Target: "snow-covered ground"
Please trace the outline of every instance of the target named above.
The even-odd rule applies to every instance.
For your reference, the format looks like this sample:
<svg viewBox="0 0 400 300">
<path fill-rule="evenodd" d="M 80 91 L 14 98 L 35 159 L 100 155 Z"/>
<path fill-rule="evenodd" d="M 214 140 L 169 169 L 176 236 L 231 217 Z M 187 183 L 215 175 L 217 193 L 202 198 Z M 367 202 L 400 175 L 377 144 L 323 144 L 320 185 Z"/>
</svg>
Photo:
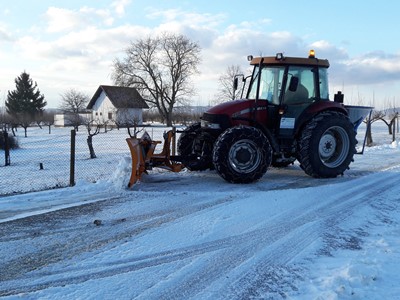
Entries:
<svg viewBox="0 0 400 300">
<path fill-rule="evenodd" d="M 356 155 L 350 169 L 342 177 L 326 180 L 309 178 L 296 164 L 284 169 L 271 168 L 259 182 L 246 185 L 235 185 L 224 182 L 214 171 L 170 173 L 154 169 L 130 190 L 126 189 L 130 171 L 129 156 L 122 157 L 112 174 L 94 183 L 80 181 L 73 187 L 0 198 L 0 298 L 7 299 L 400 299 L 400 212 L 400 142 L 391 143 L 384 124 L 375 123 L 372 132 L 377 145 L 366 150 L 363 156 Z"/>
<path fill-rule="evenodd" d="M 58 187 L 65 187 L 70 185 L 70 170 L 71 128 L 62 128 L 58 127 L 52 128 L 50 135 L 47 128 L 29 127 L 27 139 L 20 129 L 17 133 L 17 139 L 20 147 L 10 152 L 11 167 L 4 167 L 4 151 L 0 151 L 0 195 L 43 190 Z M 75 152 L 75 180 L 80 181 L 94 182 L 110 175 L 110 170 L 114 169 L 120 158 L 130 154 L 125 138 L 129 137 L 126 129 L 102 131 L 93 137 L 93 143 L 96 159 L 91 159 L 87 143 L 88 132 L 82 125 L 76 133 Z M 156 140 L 162 140 L 164 131 L 172 128 L 158 127 L 146 127 L 148 133 Z M 14 175 L 18 173 L 18 181 Z M 41 163 L 43 168 L 39 169 Z"/>
</svg>

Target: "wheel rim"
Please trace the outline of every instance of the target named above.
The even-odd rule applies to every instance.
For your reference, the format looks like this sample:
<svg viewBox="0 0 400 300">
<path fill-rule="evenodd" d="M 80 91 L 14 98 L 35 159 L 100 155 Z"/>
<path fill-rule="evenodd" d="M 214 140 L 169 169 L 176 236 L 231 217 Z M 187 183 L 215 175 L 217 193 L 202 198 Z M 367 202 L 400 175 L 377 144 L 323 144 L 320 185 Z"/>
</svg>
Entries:
<svg viewBox="0 0 400 300">
<path fill-rule="evenodd" d="M 325 131 L 320 140 L 319 145 L 319 156 L 322 163 L 327 167 L 334 168 L 338 166 L 344 162 L 349 152 L 350 142 L 349 137 L 345 129 L 341 127 L 335 126 Z"/>
<path fill-rule="evenodd" d="M 261 159 L 259 151 L 257 145 L 253 141 L 249 140 L 241 140 L 232 145 L 229 151 L 229 164 L 236 172 L 241 173 L 250 173 L 257 169 L 257 168 L 260 163 Z"/>
</svg>

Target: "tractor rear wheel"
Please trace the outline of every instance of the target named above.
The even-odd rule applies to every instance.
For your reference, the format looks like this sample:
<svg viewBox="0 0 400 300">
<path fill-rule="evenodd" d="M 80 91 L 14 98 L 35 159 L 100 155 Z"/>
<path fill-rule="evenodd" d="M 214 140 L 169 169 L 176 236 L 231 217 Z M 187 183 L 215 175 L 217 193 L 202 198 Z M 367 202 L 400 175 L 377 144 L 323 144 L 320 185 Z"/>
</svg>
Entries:
<svg viewBox="0 0 400 300">
<path fill-rule="evenodd" d="M 342 174 L 348 169 L 351 162 L 352 162 L 355 151 L 356 139 L 355 137 L 356 133 L 353 126 L 348 117 L 341 113 L 337 112 L 325 112 L 316 116 L 307 124 L 303 130 L 298 143 L 299 147 L 298 158 L 301 167 L 308 175 L 319 178 L 332 178 Z"/>
<path fill-rule="evenodd" d="M 178 153 L 181 157 L 182 162 L 186 168 L 192 171 L 202 171 L 208 169 L 213 169 L 212 158 L 213 141 L 212 137 L 202 132 L 200 123 L 195 123 L 188 127 L 187 127 L 181 135 L 178 141 Z"/>
<path fill-rule="evenodd" d="M 215 168 L 221 177 L 227 181 L 233 183 L 248 183 L 253 182 L 261 178 L 266 172 L 272 161 L 272 149 L 268 140 L 264 134 L 259 129 L 247 126 L 239 126 L 227 129 L 224 133 L 220 135 L 215 144 L 213 152 L 213 161 Z"/>
</svg>

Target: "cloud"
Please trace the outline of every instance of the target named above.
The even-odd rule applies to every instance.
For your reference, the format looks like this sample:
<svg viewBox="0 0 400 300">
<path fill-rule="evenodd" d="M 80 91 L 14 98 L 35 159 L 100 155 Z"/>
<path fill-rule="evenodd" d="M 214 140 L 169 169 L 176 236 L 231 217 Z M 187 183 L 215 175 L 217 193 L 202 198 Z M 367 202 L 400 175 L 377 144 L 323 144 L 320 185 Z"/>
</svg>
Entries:
<svg viewBox="0 0 400 300">
<path fill-rule="evenodd" d="M 300 52 L 302 40 L 289 32 L 283 31 L 268 32 L 253 30 L 246 26 L 242 27 L 235 25 L 231 25 L 221 34 L 216 37 L 211 47 L 206 50 L 207 53 L 215 65 L 220 65 L 222 70 L 231 65 L 238 65 L 247 66 L 248 64 L 246 58 L 249 54 L 256 56 L 262 55 L 267 56 L 272 56 L 279 52 L 283 52 L 288 56 L 294 56 Z"/>
<path fill-rule="evenodd" d="M 124 25 L 112 28 L 102 29 L 94 27 L 89 27 L 63 35 L 56 39 L 48 41 L 37 39 L 31 36 L 26 36 L 20 39 L 17 44 L 18 48 L 23 56 L 31 60 L 48 61 L 47 66 L 56 66 L 59 68 L 64 65 L 63 69 L 73 71 L 73 70 L 80 71 L 92 68 L 96 68 L 96 65 L 106 61 L 111 64 L 112 60 L 126 48 L 131 40 L 135 40 L 142 35 L 150 34 L 150 30 L 143 27 L 137 26 Z M 71 59 L 75 59 L 76 62 L 80 62 L 80 65 L 74 64 L 73 68 L 69 63 Z"/>
<path fill-rule="evenodd" d="M 48 26 L 47 31 L 51 33 L 54 32 L 59 32 L 71 30 L 78 28 L 82 26 L 86 23 L 77 12 L 65 9 L 53 7 L 50 7 L 46 12 L 45 16 L 48 22 Z"/>
<path fill-rule="evenodd" d="M 12 42 L 14 39 L 12 35 L 10 33 L 8 29 L 7 31 L 7 28 L 0 25 L 0 41 Z"/>
<path fill-rule="evenodd" d="M 112 8 L 114 8 L 116 14 L 121 17 L 125 14 L 125 7 L 129 5 L 132 2 L 129 0 L 115 0 L 111 5 Z"/>
<path fill-rule="evenodd" d="M 319 40 L 310 44 L 310 49 L 315 49 L 317 57 L 329 59 L 330 65 L 330 81 L 332 85 L 347 86 L 377 86 L 386 83 L 392 84 L 393 83 L 400 80 L 400 54 L 390 54 L 383 51 L 376 51 L 364 53 L 356 56 L 350 56 L 346 49 L 342 47 L 338 47 L 325 40 Z"/>
<path fill-rule="evenodd" d="M 185 31 L 189 31 L 195 33 L 204 33 L 204 37 L 205 36 L 214 31 L 226 20 L 226 16 L 223 14 L 211 14 L 207 13 L 203 14 L 191 12 L 184 11 L 180 9 L 172 9 L 160 11 L 160 10 L 149 9 L 146 17 L 152 20 L 156 19 L 160 19 L 160 24 L 156 30 L 159 30 L 160 28 L 165 29 L 179 30 L 179 32 Z"/>
<path fill-rule="evenodd" d="M 166 32 L 179 33 L 188 37 L 192 40 L 199 43 L 202 48 L 209 48 L 212 44 L 215 38 L 217 38 L 219 28 L 227 18 L 225 14 L 212 14 L 206 13 L 202 14 L 193 12 L 189 12 L 178 9 L 161 10 L 152 9 L 148 9 L 147 18 L 151 20 L 160 20 L 159 25 L 151 29 L 156 34 L 160 34 Z"/>
<path fill-rule="evenodd" d="M 78 10 L 72 10 L 61 8 L 53 7 L 49 7 L 45 14 L 45 18 L 48 23 L 47 28 L 47 32 L 52 33 L 56 33 L 67 32 L 84 28 L 88 26 L 94 25 L 99 23 L 111 26 L 114 20 L 112 16 L 108 10 L 99 9 L 95 9 L 87 7 L 83 7 Z"/>
<path fill-rule="evenodd" d="M 335 61 L 347 59 L 349 58 L 347 51 L 343 48 L 339 48 L 325 40 L 319 40 L 310 44 L 308 48 L 310 49 L 314 49 L 316 52 L 316 57 L 329 59 L 331 61 Z"/>
<path fill-rule="evenodd" d="M 400 55 L 396 54 L 388 54 L 382 51 L 377 51 L 364 54 L 363 55 L 347 59 L 340 63 L 340 70 L 346 81 L 355 84 L 365 85 L 370 84 L 375 84 L 388 83 L 400 80 Z"/>
<path fill-rule="evenodd" d="M 227 19 L 227 16 L 221 13 L 217 14 L 203 13 L 188 12 L 180 9 L 175 9 L 161 10 L 149 9 L 146 16 L 150 19 L 161 19 L 161 23 L 178 22 L 182 23 L 185 26 L 204 26 L 214 28 L 219 25 Z"/>
<path fill-rule="evenodd" d="M 246 59 L 246 55 L 274 55 L 278 52 L 282 52 L 287 56 L 299 56 L 306 57 L 310 48 L 316 50 L 317 57 L 330 59 L 330 80 L 332 84 L 360 85 L 377 84 L 400 80 L 400 55 L 377 52 L 366 53 L 358 56 L 350 56 L 346 49 L 333 44 L 329 41 L 321 39 L 309 42 L 292 32 L 283 30 L 268 30 L 271 20 L 267 19 L 244 21 L 232 24 L 227 23 L 227 16 L 222 13 L 217 14 L 189 12 L 181 9 L 159 10 L 150 8 L 146 12 L 146 17 L 159 25 L 150 27 L 131 24 L 115 25 L 114 18 L 124 16 L 131 0 L 116 0 L 106 9 L 97 9 L 85 6 L 75 10 L 51 7 L 45 12 L 46 27 L 36 29 L 35 34 L 23 36 L 17 39 L 9 34 L 5 27 L 0 25 L 0 40 L 14 41 L 14 57 L 24 57 L 26 62 L 34 62 L 41 67 L 38 71 L 42 77 L 41 85 L 50 82 L 49 90 L 54 84 L 55 73 L 58 79 L 59 94 L 72 83 L 78 88 L 80 83 L 84 86 L 97 87 L 112 71 L 112 61 L 117 57 L 121 57 L 131 41 L 151 35 L 157 35 L 165 32 L 182 33 L 202 47 L 200 70 L 202 74 L 193 80 L 203 100 L 214 95 L 218 86 L 218 78 L 230 65 L 239 65 L 248 75 L 249 65 Z"/>
</svg>

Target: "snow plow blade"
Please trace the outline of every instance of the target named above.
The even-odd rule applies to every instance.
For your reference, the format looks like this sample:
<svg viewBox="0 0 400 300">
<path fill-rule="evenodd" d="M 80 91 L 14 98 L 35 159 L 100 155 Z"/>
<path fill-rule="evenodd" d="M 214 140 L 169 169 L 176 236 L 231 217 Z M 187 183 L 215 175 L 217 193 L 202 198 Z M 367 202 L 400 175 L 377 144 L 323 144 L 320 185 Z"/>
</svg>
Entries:
<svg viewBox="0 0 400 300">
<path fill-rule="evenodd" d="M 157 144 L 161 144 L 161 141 L 152 141 L 147 132 L 145 132 L 141 138 L 126 138 L 131 153 L 132 161 L 132 167 L 131 176 L 128 185 L 129 188 L 133 186 L 137 181 L 141 179 L 142 174 L 155 167 L 166 169 L 173 172 L 180 172 L 184 166 L 180 163 L 174 162 L 179 158 L 176 156 L 171 156 L 171 152 L 170 148 L 172 139 L 174 134 L 172 130 L 171 130 L 164 134 L 164 145 L 161 153 L 154 153 Z"/>
</svg>

